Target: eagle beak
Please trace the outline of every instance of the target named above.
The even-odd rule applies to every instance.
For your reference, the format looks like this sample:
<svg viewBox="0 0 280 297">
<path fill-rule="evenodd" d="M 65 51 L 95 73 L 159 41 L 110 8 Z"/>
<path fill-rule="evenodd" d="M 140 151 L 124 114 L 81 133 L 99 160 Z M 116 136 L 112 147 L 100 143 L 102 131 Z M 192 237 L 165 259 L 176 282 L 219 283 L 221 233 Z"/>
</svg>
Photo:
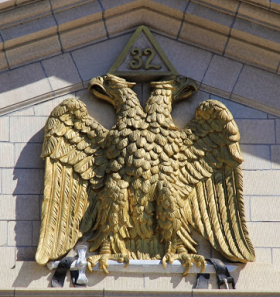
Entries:
<svg viewBox="0 0 280 297">
<path fill-rule="evenodd" d="M 99 77 L 101 76 L 91 79 L 88 85 L 88 89 L 92 91 L 93 93 L 97 98 L 105 100 L 114 105 L 113 97 L 112 99 L 111 96 L 106 90 L 104 86 L 104 81 L 103 77 Z"/>
<path fill-rule="evenodd" d="M 187 98 L 194 92 L 198 90 L 198 87 L 195 81 L 189 78 L 185 78 L 185 79 L 181 81 L 181 83 L 180 87 L 177 88 L 177 90 L 173 96 L 173 102 L 180 101 Z"/>
</svg>

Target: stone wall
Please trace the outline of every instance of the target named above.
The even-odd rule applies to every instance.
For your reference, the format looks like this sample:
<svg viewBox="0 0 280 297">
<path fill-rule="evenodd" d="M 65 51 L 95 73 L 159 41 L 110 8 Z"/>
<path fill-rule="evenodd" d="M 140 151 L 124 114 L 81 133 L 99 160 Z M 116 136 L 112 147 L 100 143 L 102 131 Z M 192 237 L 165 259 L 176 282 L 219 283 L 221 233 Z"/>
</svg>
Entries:
<svg viewBox="0 0 280 297">
<path fill-rule="evenodd" d="M 95 98 L 86 90 L 89 79 L 107 73 L 137 27 L 143 24 L 148 26 L 168 58 L 180 74 L 193 78 L 198 82 L 199 91 L 189 99 L 174 106 L 173 117 L 176 124 L 182 128 L 192 117 L 198 103 L 209 98 L 222 101 L 231 111 L 239 127 L 241 135 L 241 147 L 244 158 L 244 189 L 246 214 L 250 235 L 256 250 L 257 262 L 239 266 L 234 275 L 238 281 L 237 286 L 240 295 L 250 296 L 250 292 L 240 293 L 244 289 L 256 291 L 279 291 L 280 251 L 280 170 L 280 107 L 278 98 L 280 94 L 279 73 L 280 54 L 278 29 L 280 17 L 278 1 L 197 1 L 164 1 L 121 1 L 118 5 L 113 1 L 1 1 L 0 6 L 0 81 L 0 193 L 0 250 L 1 258 L 0 281 L 0 296 L 26 295 L 31 296 L 44 295 L 44 291 L 31 293 L 17 288 L 42 289 L 49 287 L 51 276 L 47 269 L 36 264 L 34 259 L 38 238 L 43 187 L 44 163 L 40 158 L 44 124 L 52 109 L 66 98 L 73 97 L 79 98 L 86 103 L 90 114 L 108 129 L 113 125 L 116 116 L 111 106 Z M 164 295 L 163 291 L 189 292 L 189 296 L 202 296 L 209 293 L 192 291 L 196 275 L 189 275 L 185 280 L 178 276 L 153 276 L 127 277 L 97 274 L 90 280 L 90 294 L 105 296 L 103 289 L 110 295 L 122 290 L 159 291 L 158 295 Z M 135 89 L 142 104 L 147 100 L 150 87 L 146 84 L 138 84 Z M 201 242 L 201 250 L 205 256 L 220 256 L 204 241 L 195 234 Z M 216 288 L 215 277 L 211 276 L 210 288 Z M 130 293 L 118 293 L 122 296 L 137 296 Z M 74 296 L 75 292 L 65 291 L 66 295 Z M 59 294 L 51 290 L 48 294 Z M 66 288 L 70 286 L 68 278 Z"/>
</svg>

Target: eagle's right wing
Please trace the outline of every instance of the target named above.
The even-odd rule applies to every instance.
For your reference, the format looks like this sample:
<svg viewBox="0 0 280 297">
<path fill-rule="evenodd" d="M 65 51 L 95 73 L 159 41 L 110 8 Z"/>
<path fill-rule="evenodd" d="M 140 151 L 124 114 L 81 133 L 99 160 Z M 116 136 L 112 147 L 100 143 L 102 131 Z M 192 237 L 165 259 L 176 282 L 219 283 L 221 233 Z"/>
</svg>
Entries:
<svg viewBox="0 0 280 297">
<path fill-rule="evenodd" d="M 77 99 L 68 99 L 64 101 L 53 110 L 45 126 L 45 134 L 42 152 L 42 157 L 46 161 L 45 173 L 44 196 L 42 208 L 42 216 L 39 243 L 36 255 L 36 260 L 39 264 L 44 265 L 51 259 L 56 259 L 64 254 L 73 248 L 79 238 L 91 228 L 97 212 L 96 205 L 98 203 L 97 194 L 98 190 L 103 186 L 105 170 L 107 165 L 107 160 L 103 149 L 105 140 L 108 130 L 101 125 L 91 117 L 88 114 L 85 104 Z"/>
</svg>

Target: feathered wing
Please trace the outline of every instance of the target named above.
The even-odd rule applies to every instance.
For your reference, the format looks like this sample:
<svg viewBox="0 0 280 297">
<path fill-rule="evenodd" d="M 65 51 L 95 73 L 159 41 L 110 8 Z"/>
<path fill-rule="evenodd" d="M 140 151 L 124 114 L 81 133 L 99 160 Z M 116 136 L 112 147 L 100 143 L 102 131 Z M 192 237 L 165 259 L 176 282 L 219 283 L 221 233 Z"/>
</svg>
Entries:
<svg viewBox="0 0 280 297">
<path fill-rule="evenodd" d="M 84 103 L 76 99 L 67 99 L 55 108 L 48 119 L 45 128 L 45 133 L 43 147 L 41 156 L 45 159 L 46 164 L 45 173 L 44 196 L 42 208 L 42 216 L 39 243 L 36 255 L 36 260 L 39 264 L 44 265 L 51 259 L 55 259 L 63 255 L 71 249 L 82 235 L 91 228 L 97 213 L 97 190 L 103 186 L 103 182 L 107 161 L 106 157 L 102 148 L 108 131 L 88 115 L 86 107 Z"/>
<path fill-rule="evenodd" d="M 207 239 L 215 249 L 219 251 L 227 258 L 233 261 L 247 262 L 255 260 L 255 254 L 253 246 L 249 238 L 245 219 L 243 193 L 243 178 L 241 166 L 243 159 L 240 151 L 239 142 L 240 137 L 238 128 L 229 110 L 220 102 L 213 100 L 208 100 L 201 103 L 196 110 L 195 116 L 181 133 L 181 136 L 184 144 L 183 149 L 182 159 L 180 163 L 180 179 L 185 185 L 184 191 L 189 192 L 185 201 L 184 212 L 185 219 Z"/>
</svg>

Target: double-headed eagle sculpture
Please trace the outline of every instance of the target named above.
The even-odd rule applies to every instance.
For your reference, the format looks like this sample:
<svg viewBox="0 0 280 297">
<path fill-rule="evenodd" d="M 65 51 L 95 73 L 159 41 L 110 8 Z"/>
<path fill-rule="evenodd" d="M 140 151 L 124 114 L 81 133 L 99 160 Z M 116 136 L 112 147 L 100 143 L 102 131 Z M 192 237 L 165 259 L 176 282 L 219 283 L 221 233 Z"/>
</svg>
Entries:
<svg viewBox="0 0 280 297">
<path fill-rule="evenodd" d="M 178 76 L 169 77 L 161 81 L 151 83 L 152 90 L 144 111 L 140 104 L 136 94 L 131 88 L 135 84 L 109 74 L 91 80 L 89 86 L 95 96 L 109 102 L 114 106 L 117 115 L 116 122 L 110 131 L 106 129 L 88 114 L 85 104 L 77 99 L 68 99 L 64 101 L 53 110 L 46 124 L 42 155 L 46 162 L 44 195 L 39 245 L 36 256 L 36 261 L 43 266 L 50 260 L 59 258 L 67 253 L 85 233 L 91 232 L 92 236 L 89 240 L 89 250 L 94 253 L 88 258 L 89 268 L 99 263 L 99 268 L 107 272 L 109 259 L 126 262 L 130 259 L 162 259 L 163 266 L 178 259 L 186 269 L 185 275 L 193 263 L 204 269 L 206 259 L 201 255 L 197 255 L 196 243 L 191 236 L 191 228 L 197 229 L 212 246 L 229 260 L 243 262 L 254 261 L 255 257 L 254 249 L 248 235 L 244 211 L 243 190 L 243 180 L 241 166 L 243 160 L 239 145 L 239 130 L 229 110 L 220 102 L 213 100 L 204 101 L 197 107 L 194 117 L 181 132 L 171 118 L 172 104 L 189 96 L 198 88 L 193 80 Z"/>
</svg>

